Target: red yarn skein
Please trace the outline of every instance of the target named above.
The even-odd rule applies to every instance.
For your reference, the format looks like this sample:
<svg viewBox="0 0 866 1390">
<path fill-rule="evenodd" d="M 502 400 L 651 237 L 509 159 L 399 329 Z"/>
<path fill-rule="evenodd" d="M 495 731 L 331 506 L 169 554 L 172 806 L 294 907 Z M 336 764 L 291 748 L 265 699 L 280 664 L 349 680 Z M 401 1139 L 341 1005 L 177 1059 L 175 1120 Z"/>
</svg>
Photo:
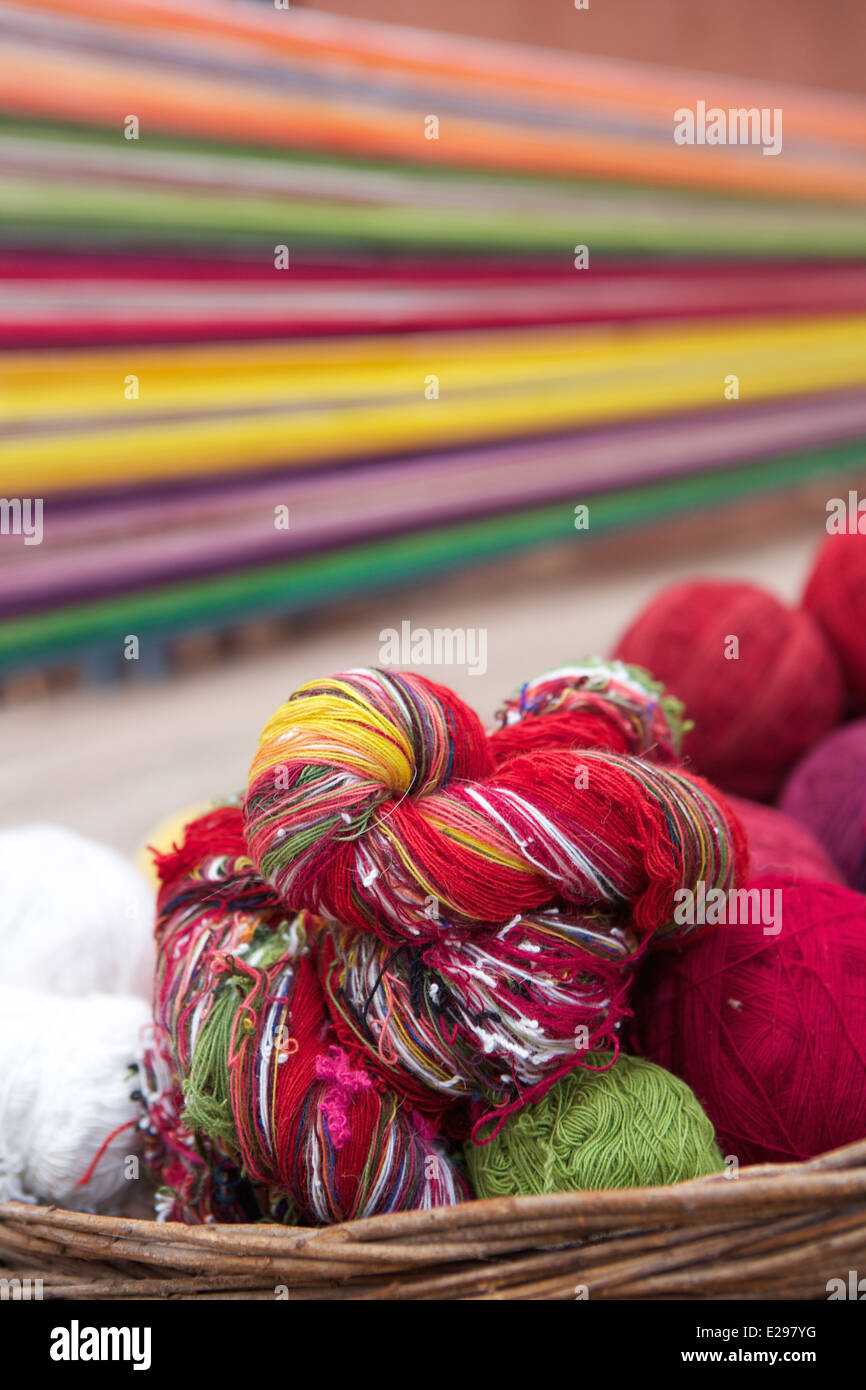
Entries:
<svg viewBox="0 0 866 1390">
<path fill-rule="evenodd" d="M 749 844 L 751 871 L 753 877 L 768 873 L 778 873 L 795 878 L 843 885 L 846 881 L 819 841 L 804 824 L 800 824 L 788 814 L 769 806 L 729 795 L 727 801 L 736 813 L 747 834 Z"/>
<path fill-rule="evenodd" d="M 684 752 L 698 771 L 725 790 L 756 799 L 770 799 L 797 758 L 840 719 L 844 691 L 839 663 L 812 614 L 789 608 L 758 587 L 746 583 L 700 580 L 666 587 L 641 612 L 616 645 L 616 656 L 647 669 L 683 702 L 695 727 L 685 735 Z M 738 652 L 734 659 L 731 638 L 737 638 Z"/>
<path fill-rule="evenodd" d="M 852 711 L 858 712 L 866 709 L 866 536 L 855 532 L 829 535 L 819 550 L 804 591 L 803 606 L 816 620 L 826 635 L 842 667 Z"/>
<path fill-rule="evenodd" d="M 632 1046 L 691 1085 L 715 1127 L 723 1154 L 736 1156 L 741 1164 L 766 1161 L 801 1161 L 866 1136 L 866 901 L 846 888 L 769 874 L 753 880 L 749 887 L 781 893 L 782 921 L 778 935 L 765 935 L 762 924 L 721 924 L 682 951 L 648 960 L 635 990 Z"/>
</svg>

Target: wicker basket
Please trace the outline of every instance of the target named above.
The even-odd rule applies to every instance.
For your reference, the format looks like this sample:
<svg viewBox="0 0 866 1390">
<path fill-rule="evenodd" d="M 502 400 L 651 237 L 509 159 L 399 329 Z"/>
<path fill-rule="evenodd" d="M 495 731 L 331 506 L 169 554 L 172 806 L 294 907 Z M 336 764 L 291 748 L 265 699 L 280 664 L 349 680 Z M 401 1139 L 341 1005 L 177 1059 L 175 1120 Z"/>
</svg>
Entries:
<svg viewBox="0 0 866 1390">
<path fill-rule="evenodd" d="M 221 1299 L 577 1299 L 827 1299 L 827 1283 L 866 1263 L 866 1141 L 801 1164 L 756 1166 L 742 1170 L 736 1179 L 718 1175 L 670 1187 L 484 1200 L 452 1208 L 393 1214 L 317 1229 L 259 1225 L 196 1226 L 84 1214 L 16 1203 L 0 1204 L 0 1254 L 5 1278 L 41 1278 L 43 1298 L 133 1300 L 172 1298 Z"/>
</svg>

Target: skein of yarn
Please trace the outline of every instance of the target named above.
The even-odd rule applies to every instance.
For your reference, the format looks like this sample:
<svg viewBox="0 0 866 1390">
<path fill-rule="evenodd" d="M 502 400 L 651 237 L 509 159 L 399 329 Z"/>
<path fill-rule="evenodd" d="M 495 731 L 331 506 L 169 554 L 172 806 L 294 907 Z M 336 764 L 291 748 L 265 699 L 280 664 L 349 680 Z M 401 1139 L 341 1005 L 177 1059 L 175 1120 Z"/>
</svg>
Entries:
<svg viewBox="0 0 866 1390">
<path fill-rule="evenodd" d="M 847 883 L 860 891 L 866 891 L 866 719 L 859 719 L 834 731 L 808 751 L 791 773 L 781 792 L 779 806 L 790 817 L 808 830 L 820 843 Z"/>
<path fill-rule="evenodd" d="M 845 878 L 819 841 L 806 826 L 776 808 L 729 795 L 727 799 L 746 831 L 749 842 L 751 873 L 753 877 L 768 873 L 778 873 L 798 879 L 809 879 L 821 882 L 845 884 Z"/>
<path fill-rule="evenodd" d="M 645 760 L 592 749 L 545 748 L 510 758 L 495 770 L 490 745 L 474 713 L 452 692 L 412 673 L 358 670 L 302 686 L 267 723 L 252 765 L 244 811 L 247 842 L 252 861 L 291 911 L 307 908 L 330 921 L 377 932 L 384 941 L 434 942 L 461 930 L 497 929 L 520 915 L 562 905 L 615 912 L 642 937 L 656 935 L 673 942 L 681 933 L 673 918 L 674 892 L 700 879 L 721 887 L 735 879 L 737 851 L 746 851 L 742 830 L 706 782 Z"/>
<path fill-rule="evenodd" d="M 819 624 L 837 655 L 844 675 L 851 712 L 866 711 L 866 535 L 846 530 L 827 536 L 818 552 L 804 590 L 803 606 Z"/>
<path fill-rule="evenodd" d="M 0 977 L 4 984 L 31 987 L 61 995 L 81 995 L 89 992 L 129 994 L 150 998 L 153 972 L 153 893 L 137 870 L 113 850 L 62 827 L 47 823 L 0 831 Z"/>
<path fill-rule="evenodd" d="M 711 1124 L 687 1084 L 642 1058 L 599 1052 L 586 1059 L 587 1066 L 562 1077 L 541 1100 L 512 1115 L 488 1145 L 466 1144 L 465 1151 L 471 1186 L 478 1197 L 635 1187 L 679 1182 L 721 1170 L 724 1166 Z"/>
<path fill-rule="evenodd" d="M 158 861 L 162 881 L 157 928 L 158 954 L 153 1037 L 145 1057 L 145 1094 L 148 1111 L 148 1161 L 168 1190 L 162 1212 L 189 1221 L 272 1219 L 324 1223 L 358 1218 L 379 1212 L 447 1204 L 462 1200 L 466 1191 L 430 1121 L 416 1115 L 395 1094 L 350 1061 L 331 1027 L 311 956 L 315 934 L 308 913 L 293 918 L 255 872 L 245 852 L 240 810 L 228 806 L 189 825 L 183 845 Z"/>
<path fill-rule="evenodd" d="M 645 945 L 672 944 L 696 929 L 674 920 L 675 894 L 702 881 L 723 888 L 745 873 L 747 853 L 743 829 L 706 783 L 648 759 L 574 745 L 574 717 L 600 719 L 603 727 L 643 728 L 638 744 L 673 758 L 671 729 L 656 687 L 612 692 L 609 670 L 596 690 L 586 689 L 586 667 L 545 682 L 544 699 L 515 722 L 532 730 L 533 752 L 519 754 L 510 744 L 499 766 L 475 716 L 454 693 L 410 673 L 358 670 L 303 686 L 268 722 L 253 762 L 244 813 L 250 856 L 290 912 L 310 911 L 330 925 L 318 959 L 332 1020 L 344 1045 L 415 1104 L 431 1110 L 451 1098 L 472 1097 L 475 1129 L 494 1111 L 500 1116 L 536 1097 L 591 1049 L 614 1044 L 634 960 Z M 426 1108 L 418 1085 L 434 1093 Z M 634 721 L 636 704 L 647 719 Z"/>
<path fill-rule="evenodd" d="M 761 901 L 761 913 L 748 912 L 749 920 L 726 921 L 684 950 L 646 963 L 636 985 L 631 1041 L 636 1050 L 685 1080 L 693 1089 L 715 1127 L 723 1154 L 736 1156 L 740 1163 L 801 1161 L 866 1136 L 866 901 L 847 888 L 766 874 L 750 882 L 750 892 L 771 895 Z M 768 930 L 766 906 L 774 909 L 775 925 Z"/>
<path fill-rule="evenodd" d="M 724 790 L 757 800 L 772 799 L 785 775 L 802 753 L 839 721 L 843 702 L 842 676 L 836 656 L 811 613 L 789 608 L 753 584 L 699 579 L 667 587 L 646 605 L 617 643 L 616 656 L 646 668 L 683 702 L 693 725 L 683 741 L 684 754 L 700 772 Z"/>
<path fill-rule="evenodd" d="M 141 1106 L 131 1098 L 139 1084 L 137 1069 L 142 1050 L 142 1032 L 150 1019 L 145 1002 L 132 996 L 91 994 L 75 999 L 6 985 L 0 987 L 0 1200 L 39 1201 L 78 1210 L 104 1210 L 129 1190 L 130 1173 L 125 1160 L 137 1152 L 135 1128 L 141 1118 Z M 88 1181 L 78 1185 L 92 1167 Z M 105 1141 L 120 1130 L 101 1152 Z"/>
</svg>

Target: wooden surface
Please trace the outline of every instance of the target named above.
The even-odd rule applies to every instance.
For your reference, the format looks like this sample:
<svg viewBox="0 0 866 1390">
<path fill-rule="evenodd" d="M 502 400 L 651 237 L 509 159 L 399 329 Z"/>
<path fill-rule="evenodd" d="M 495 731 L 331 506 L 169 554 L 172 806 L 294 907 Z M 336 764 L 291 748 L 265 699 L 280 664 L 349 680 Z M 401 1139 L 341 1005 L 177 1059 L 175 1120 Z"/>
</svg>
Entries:
<svg viewBox="0 0 866 1390">
<path fill-rule="evenodd" d="M 140 678 L 125 684 L 92 687 L 2 708 L 0 716 L 4 793 L 0 799 L 0 825 L 54 820 L 131 853 L 163 818 L 191 803 L 240 791 L 261 729 L 269 714 L 303 681 L 353 666 L 379 664 L 380 631 L 408 620 L 414 627 L 486 628 L 488 670 L 477 676 L 455 666 L 417 668 L 455 689 L 489 722 L 502 700 L 532 675 L 587 654 L 606 654 L 625 625 L 653 591 L 667 581 L 700 573 L 745 578 L 767 585 L 785 600 L 797 599 L 811 555 L 823 532 L 826 483 L 817 492 L 671 525 L 648 533 L 626 534 L 608 541 L 579 539 L 565 551 L 543 553 L 411 591 L 378 597 L 326 618 L 310 618 L 283 644 L 162 680 Z"/>
</svg>

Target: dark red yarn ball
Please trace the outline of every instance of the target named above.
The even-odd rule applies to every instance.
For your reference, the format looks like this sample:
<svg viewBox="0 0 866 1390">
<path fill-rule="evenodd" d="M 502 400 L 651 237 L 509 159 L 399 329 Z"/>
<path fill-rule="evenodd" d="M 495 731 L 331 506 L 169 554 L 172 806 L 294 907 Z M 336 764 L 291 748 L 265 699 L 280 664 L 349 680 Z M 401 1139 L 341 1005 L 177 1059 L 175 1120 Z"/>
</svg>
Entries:
<svg viewBox="0 0 866 1390">
<path fill-rule="evenodd" d="M 855 532 L 829 535 L 819 550 L 804 592 L 803 606 L 817 621 L 834 649 L 843 671 L 852 713 L 866 710 L 866 536 Z"/>
<path fill-rule="evenodd" d="M 720 925 L 680 951 L 647 960 L 634 999 L 633 1048 L 689 1083 L 715 1126 L 723 1155 L 735 1155 L 741 1164 L 765 1161 L 801 1161 L 866 1136 L 866 900 L 847 888 L 767 874 L 752 881 L 753 888 L 781 891 L 782 925 L 778 935 L 765 935 L 761 924 Z"/>
<path fill-rule="evenodd" d="M 860 719 L 835 730 L 806 753 L 785 782 L 779 801 L 780 808 L 815 836 L 850 886 L 866 893 L 866 719 Z"/>
<path fill-rule="evenodd" d="M 745 829 L 749 844 L 751 872 L 753 877 L 766 873 L 778 873 L 796 878 L 843 885 L 846 880 L 828 853 L 810 829 L 776 808 L 730 795 L 727 799 Z"/>
<path fill-rule="evenodd" d="M 808 747 L 835 725 L 842 713 L 843 691 L 840 667 L 825 637 L 809 612 L 790 609 L 764 590 L 747 583 L 699 580 L 664 588 L 642 611 L 617 644 L 615 656 L 644 667 L 682 701 L 694 727 L 684 738 L 684 755 L 698 771 L 725 790 L 758 800 L 772 798 L 789 768 Z M 726 650 L 734 651 L 732 637 L 738 640 L 738 658 L 726 657 Z"/>
</svg>

